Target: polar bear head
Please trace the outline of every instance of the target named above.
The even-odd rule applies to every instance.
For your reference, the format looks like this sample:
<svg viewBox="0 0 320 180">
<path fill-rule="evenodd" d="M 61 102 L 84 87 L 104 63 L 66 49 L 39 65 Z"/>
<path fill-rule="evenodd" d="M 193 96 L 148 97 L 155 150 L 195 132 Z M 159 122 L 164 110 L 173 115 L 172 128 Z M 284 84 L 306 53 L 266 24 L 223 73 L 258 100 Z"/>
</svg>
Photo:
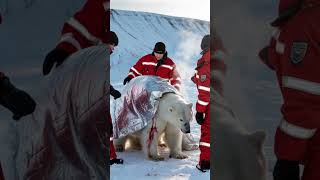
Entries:
<svg viewBox="0 0 320 180">
<path fill-rule="evenodd" d="M 183 97 L 179 95 L 172 93 L 166 93 L 161 99 L 159 106 L 159 114 L 161 118 L 174 126 L 179 129 L 184 133 L 190 133 L 190 120 L 191 122 L 193 116 L 192 111 L 192 103 L 187 103 Z"/>
</svg>

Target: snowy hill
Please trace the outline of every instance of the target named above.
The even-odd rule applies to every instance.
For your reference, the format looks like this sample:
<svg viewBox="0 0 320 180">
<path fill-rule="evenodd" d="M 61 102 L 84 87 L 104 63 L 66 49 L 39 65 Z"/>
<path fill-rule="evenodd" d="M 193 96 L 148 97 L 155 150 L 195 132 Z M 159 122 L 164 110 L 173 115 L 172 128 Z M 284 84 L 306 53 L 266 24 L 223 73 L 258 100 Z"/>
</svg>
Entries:
<svg viewBox="0 0 320 180">
<path fill-rule="evenodd" d="M 158 14 L 117 10 L 112 10 L 111 23 L 111 30 L 115 31 L 119 37 L 119 45 L 111 56 L 111 83 L 117 89 L 123 89 L 122 81 L 127 75 L 129 70 L 136 62 L 142 56 L 152 52 L 155 42 L 162 41 L 167 45 L 168 56 L 174 60 L 182 77 L 182 91 L 187 101 L 191 102 L 195 104 L 197 96 L 197 91 L 190 79 L 194 72 L 195 65 L 200 56 L 200 43 L 203 36 L 209 33 L 209 22 L 192 19 L 176 17 L 172 17 Z M 119 158 L 124 158 L 125 165 L 113 165 L 111 168 L 111 180 L 127 179 L 129 173 L 135 176 L 130 179 L 183 179 L 181 180 L 190 179 L 210 179 L 209 173 L 202 173 L 195 168 L 198 162 L 199 154 L 199 150 L 186 152 L 190 158 L 182 160 L 169 159 L 167 150 L 162 148 L 161 152 L 168 158 L 163 162 L 154 162 L 146 159 L 141 151 L 134 151 L 118 153 Z M 200 128 L 194 120 L 191 125 L 193 134 L 196 141 L 199 142 Z"/>
</svg>

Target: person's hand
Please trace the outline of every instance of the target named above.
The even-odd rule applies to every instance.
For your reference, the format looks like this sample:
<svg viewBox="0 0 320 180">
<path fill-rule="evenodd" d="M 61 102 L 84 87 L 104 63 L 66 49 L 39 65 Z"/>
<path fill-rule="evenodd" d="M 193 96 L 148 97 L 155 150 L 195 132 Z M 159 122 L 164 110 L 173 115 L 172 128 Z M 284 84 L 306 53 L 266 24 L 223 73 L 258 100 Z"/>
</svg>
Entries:
<svg viewBox="0 0 320 180">
<path fill-rule="evenodd" d="M 121 97 L 121 93 L 117 90 L 112 87 L 114 86 L 110 86 L 110 93 L 114 98 L 115 99 L 120 98 Z"/>
<path fill-rule="evenodd" d="M 123 84 L 124 85 L 125 85 L 129 82 L 131 81 L 129 80 L 133 79 L 129 76 L 128 76 L 124 79 Z"/>
<path fill-rule="evenodd" d="M 13 118 L 14 120 L 18 120 L 22 117 L 33 113 L 36 107 L 36 103 L 30 95 L 25 92 L 21 90 L 16 88 L 10 81 L 9 78 L 5 77 L 0 78 L 0 104 L 10 110 L 13 114 Z"/>
<path fill-rule="evenodd" d="M 203 124 L 204 120 L 204 113 L 198 112 L 196 113 L 196 117 L 195 117 L 198 124 L 201 125 Z"/>
<path fill-rule="evenodd" d="M 64 50 L 60 49 L 55 49 L 48 53 L 44 61 L 43 66 L 43 75 L 48 75 L 55 64 L 56 64 L 56 68 L 57 67 L 62 64 L 65 60 L 70 54 Z"/>
</svg>

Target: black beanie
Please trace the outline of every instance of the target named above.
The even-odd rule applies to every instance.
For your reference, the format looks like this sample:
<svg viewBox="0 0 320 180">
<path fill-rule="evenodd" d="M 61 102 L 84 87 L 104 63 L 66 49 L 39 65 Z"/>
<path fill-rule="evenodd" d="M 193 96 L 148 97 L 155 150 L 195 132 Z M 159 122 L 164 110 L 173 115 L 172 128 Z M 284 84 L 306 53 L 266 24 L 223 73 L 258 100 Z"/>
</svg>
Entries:
<svg viewBox="0 0 320 180">
<path fill-rule="evenodd" d="M 164 43 L 162 42 L 158 42 L 155 44 L 154 51 L 155 52 L 160 54 L 164 54 L 166 52 L 166 48 Z"/>
<path fill-rule="evenodd" d="M 118 38 L 118 37 L 115 32 L 111 31 L 109 33 L 110 42 L 108 43 L 113 44 L 116 46 L 118 46 L 119 41 Z"/>
<path fill-rule="evenodd" d="M 209 35 L 205 35 L 202 40 L 201 43 L 201 48 L 203 51 L 209 49 L 210 45 L 210 35 L 208 34 Z"/>
</svg>

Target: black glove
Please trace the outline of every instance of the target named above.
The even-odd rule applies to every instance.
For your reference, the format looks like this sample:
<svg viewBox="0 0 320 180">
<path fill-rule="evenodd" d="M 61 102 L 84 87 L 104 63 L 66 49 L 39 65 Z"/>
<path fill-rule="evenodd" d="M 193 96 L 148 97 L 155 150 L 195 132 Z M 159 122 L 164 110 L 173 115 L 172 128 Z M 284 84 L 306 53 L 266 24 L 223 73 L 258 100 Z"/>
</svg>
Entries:
<svg viewBox="0 0 320 180">
<path fill-rule="evenodd" d="M 274 168 L 273 173 L 274 180 L 298 180 L 300 179 L 299 172 L 299 162 L 297 161 L 278 160 L 277 160 L 276 164 Z"/>
<path fill-rule="evenodd" d="M 123 164 L 123 159 L 116 159 L 118 158 L 110 160 L 110 165 L 117 164 Z"/>
<path fill-rule="evenodd" d="M 66 51 L 61 49 L 55 49 L 48 53 L 43 64 L 43 75 L 45 75 L 49 74 L 51 70 L 55 63 L 56 63 L 56 67 L 57 67 L 62 64 L 65 60 L 70 54 Z"/>
<path fill-rule="evenodd" d="M 129 76 L 128 76 L 124 79 L 123 84 L 123 85 L 128 84 L 126 83 L 130 82 L 131 79 L 133 79 Z"/>
<path fill-rule="evenodd" d="M 201 125 L 203 124 L 204 120 L 204 113 L 198 112 L 196 113 L 196 117 L 195 117 L 198 124 Z"/>
<path fill-rule="evenodd" d="M 114 86 L 110 86 L 110 93 L 114 98 L 115 99 L 120 98 L 121 97 L 121 93 L 117 90 L 112 87 Z"/>
<path fill-rule="evenodd" d="M 30 114 L 34 112 L 36 105 L 35 101 L 32 99 L 30 95 L 23 91 L 18 89 L 10 82 L 9 78 L 3 76 L 0 80 L 0 104 L 10 110 L 13 114 L 13 118 L 14 120 L 18 120 L 22 117 Z"/>
</svg>

